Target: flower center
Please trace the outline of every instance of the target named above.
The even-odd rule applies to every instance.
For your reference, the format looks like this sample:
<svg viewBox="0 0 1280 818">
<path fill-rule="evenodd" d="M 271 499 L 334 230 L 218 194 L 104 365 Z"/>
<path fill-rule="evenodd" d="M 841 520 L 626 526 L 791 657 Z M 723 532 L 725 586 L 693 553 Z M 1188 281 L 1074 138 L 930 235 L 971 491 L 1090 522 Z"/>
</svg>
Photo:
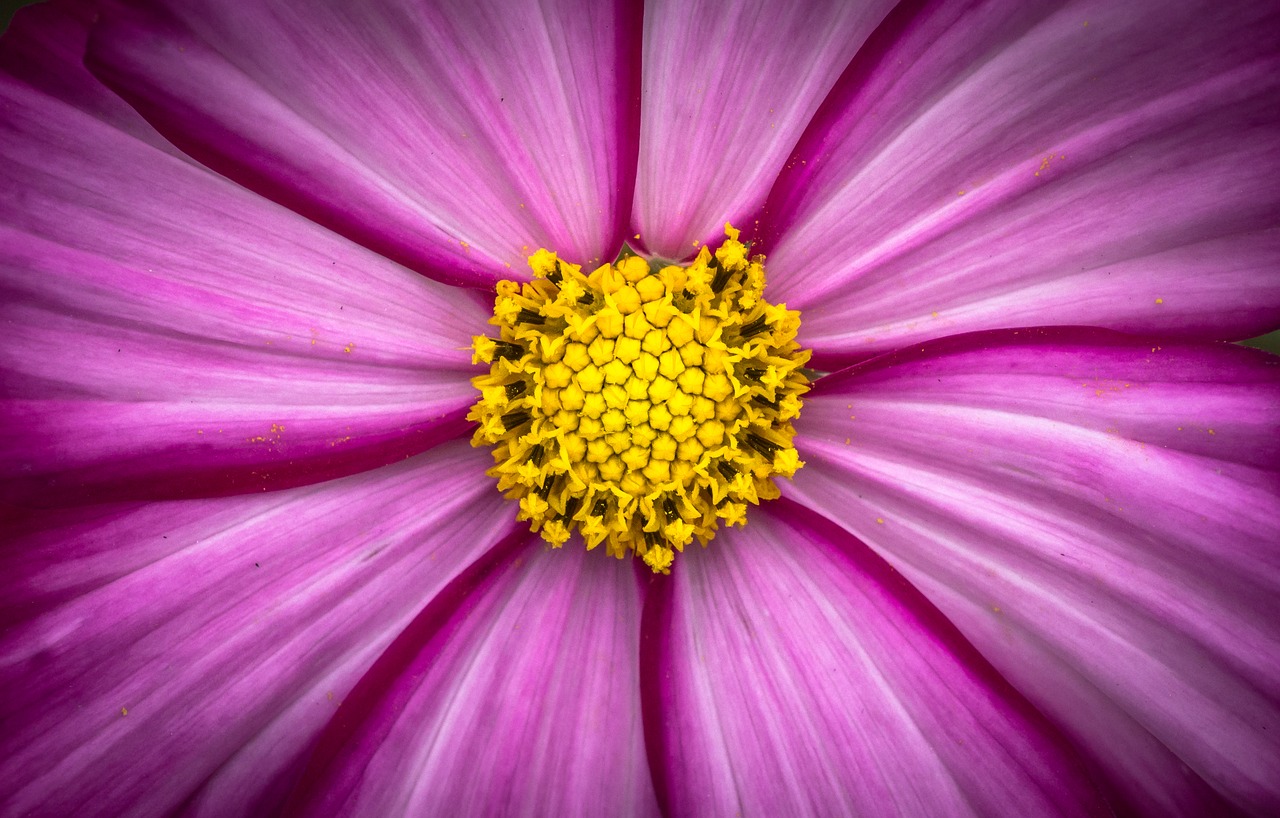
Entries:
<svg viewBox="0 0 1280 818">
<path fill-rule="evenodd" d="M 691 264 L 662 266 L 631 254 L 586 275 L 544 248 L 529 258 L 535 277 L 531 283 L 499 282 L 492 323 L 500 328 L 500 338 L 475 337 L 474 361 L 490 364 L 490 372 L 473 380 L 482 395 L 468 416 L 479 424 L 472 445 L 492 445 L 498 488 L 520 502 L 520 518 L 558 548 L 576 526 L 590 550 L 604 543 L 608 553 L 620 558 L 633 551 L 656 572 L 668 572 L 675 555 L 697 536 L 705 547 L 720 523 L 743 524 L 747 505 L 779 496 L 773 475 L 791 476 L 802 464 L 791 441 L 808 381 L 801 369 L 810 355 L 795 342 L 800 313 L 764 301 L 763 255 L 750 258 L 737 230 L 726 224 L 726 239 L 714 253 L 704 246 Z"/>
</svg>

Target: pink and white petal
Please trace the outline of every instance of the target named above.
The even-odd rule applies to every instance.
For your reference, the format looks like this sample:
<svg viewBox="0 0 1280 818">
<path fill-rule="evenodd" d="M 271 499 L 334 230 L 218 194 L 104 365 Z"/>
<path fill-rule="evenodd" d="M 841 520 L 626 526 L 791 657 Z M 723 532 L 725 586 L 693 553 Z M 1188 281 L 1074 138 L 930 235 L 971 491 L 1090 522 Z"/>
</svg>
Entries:
<svg viewBox="0 0 1280 818">
<path fill-rule="evenodd" d="M 458 0 L 444 3 L 380 2 L 300 2 L 293 0 L 248 4 L 166 0 L 107 15 L 92 37 L 88 61 L 94 72 L 129 101 L 166 137 L 209 167 L 414 270 L 447 282 L 490 287 L 498 278 L 522 274 L 528 254 L 544 245 L 581 264 L 615 256 L 627 221 L 634 171 L 639 79 L 638 8 L 623 0 L 604 3 L 568 0 L 547 3 Z"/>
<path fill-rule="evenodd" d="M 658 815 L 644 748 L 638 669 L 641 588 L 632 564 L 580 549 L 550 550 L 532 533 L 473 566 L 427 606 L 387 650 L 344 703 L 321 740 L 286 812 L 292 815 L 353 816 L 436 815 Z"/>
<path fill-rule="evenodd" d="M 429 600 L 489 548 L 518 529 L 513 516 L 483 471 L 489 456 L 456 442 L 401 464 L 316 486 L 240 497 L 87 507 L 27 517 L 0 553 L 0 685 L 6 692 L 0 703 L 0 813 L 19 815 L 165 815 L 184 805 L 193 815 L 273 815 L 299 772 L 309 747 L 361 675 Z"/>
<path fill-rule="evenodd" d="M 183 155 L 158 134 L 126 103 L 114 94 L 107 91 L 87 73 L 83 62 L 90 28 L 99 15 L 101 3 L 90 0 L 48 0 L 17 9 L 0 45 L 0 73 L 54 98 L 78 108 L 98 119 L 177 156 Z"/>
<path fill-rule="evenodd" d="M 645 7 L 640 144 L 633 219 L 639 245 L 657 256 L 680 259 L 691 255 L 699 242 L 721 237 L 726 218 L 740 228 L 761 204 L 807 123 L 857 50 L 893 4 L 887 0 L 824 0 L 802 3 L 755 0 L 730 4 L 711 0 L 656 0 Z"/>
<path fill-rule="evenodd" d="M 485 311 L 474 295 L 429 281 L 136 137 L 147 126 L 123 112 L 81 67 L 78 80 L 63 68 L 75 98 L 66 103 L 11 75 L 0 75 L 0 190 L 0 320 L 6 328 L 0 370 L 0 497 L 24 502 L 219 494 L 318 480 L 392 462 L 458 433 L 471 394 L 468 337 L 484 327 Z M 24 10 L 13 36 L 37 28 Z"/>
<path fill-rule="evenodd" d="M 1280 14 L 1275 4 L 1240 2 L 1026 2 L 1022 0 L 964 3 L 937 1 L 901 6 L 852 64 L 784 170 L 767 206 L 770 273 L 779 297 L 805 312 L 804 339 L 829 366 L 925 338 L 974 330 L 1017 326 L 1092 325 L 1139 333 L 1238 339 L 1270 331 L 1280 322 L 1280 188 L 1271 181 L 1280 174 Z"/>
<path fill-rule="evenodd" d="M 1110 814 L 1065 740 L 989 666 L 932 605 L 877 556 L 838 527 L 801 506 L 784 500 L 754 510 L 748 527 L 723 533 L 706 551 L 685 554 L 666 583 L 646 600 L 644 673 L 651 754 L 664 764 L 656 774 L 669 813 L 680 815 L 1077 815 Z"/>
<path fill-rule="evenodd" d="M 972 333 L 881 357 L 822 380 L 807 401 L 795 443 L 807 465 L 783 492 L 825 514 L 875 549 L 928 596 L 1002 673 L 1081 744 L 1138 812 L 1159 815 L 1223 814 L 1222 797 L 1251 814 L 1275 814 L 1280 804 L 1280 493 L 1280 359 L 1256 350 L 1222 344 L 1138 340 L 1103 330 L 1058 329 Z"/>
</svg>

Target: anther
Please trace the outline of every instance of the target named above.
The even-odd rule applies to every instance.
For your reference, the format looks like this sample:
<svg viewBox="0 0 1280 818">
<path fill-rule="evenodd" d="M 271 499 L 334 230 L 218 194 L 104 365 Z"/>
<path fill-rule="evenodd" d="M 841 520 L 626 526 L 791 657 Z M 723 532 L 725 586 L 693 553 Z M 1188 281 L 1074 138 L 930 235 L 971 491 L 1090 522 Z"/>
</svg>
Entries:
<svg viewBox="0 0 1280 818">
<path fill-rule="evenodd" d="M 763 368 L 749 367 L 744 370 L 743 377 L 747 380 L 754 382 L 759 383 L 765 372 Z"/>
<path fill-rule="evenodd" d="M 717 464 L 717 469 L 726 480 L 732 480 L 737 476 L 738 472 L 730 463 L 724 460 L 720 460 Z"/>
<path fill-rule="evenodd" d="M 521 309 L 517 315 L 517 322 L 522 323 L 540 325 L 545 323 L 545 319 L 542 315 L 527 309 Z"/>
<path fill-rule="evenodd" d="M 530 420 L 530 415 L 526 412 L 514 412 L 503 415 L 501 419 L 504 429 L 508 432 L 522 425 Z"/>
<path fill-rule="evenodd" d="M 547 275 L 547 279 L 557 286 L 560 284 L 563 279 L 563 275 L 560 268 L 560 263 L 557 259 L 555 269 Z"/>
<path fill-rule="evenodd" d="M 779 444 L 770 441 L 754 433 L 747 433 L 745 442 L 762 455 L 769 457 L 782 448 Z"/>
<path fill-rule="evenodd" d="M 744 326 L 740 329 L 740 333 L 741 337 L 746 338 L 753 336 L 764 330 L 768 327 L 767 318 L 765 315 L 761 315 L 751 323 Z"/>
<path fill-rule="evenodd" d="M 713 255 L 708 262 L 708 266 L 716 270 L 711 286 L 714 293 L 721 293 L 728 282 L 731 271 L 719 264 L 718 259 Z"/>
<path fill-rule="evenodd" d="M 665 498 L 663 502 L 663 510 L 666 516 L 668 523 L 680 518 L 673 501 L 669 498 Z"/>
<path fill-rule="evenodd" d="M 780 409 L 780 403 L 777 401 L 771 401 L 760 395 L 756 395 L 751 398 L 752 402 L 760 406 L 771 409 L 776 411 Z"/>
<path fill-rule="evenodd" d="M 558 479 L 558 475 L 551 475 L 546 477 L 541 485 L 537 490 L 537 494 L 544 500 L 548 498 Z"/>
<path fill-rule="evenodd" d="M 564 513 L 560 515 L 560 519 L 567 522 L 573 519 L 582 503 L 581 497 L 571 497 L 566 500 L 566 507 Z"/>
<path fill-rule="evenodd" d="M 541 466 L 545 454 L 545 450 L 542 444 L 536 444 L 529 449 L 528 461 L 530 462 L 535 466 Z"/>
<path fill-rule="evenodd" d="M 598 517 L 603 517 L 608 509 L 608 500 L 599 497 L 593 505 L 591 512 L 591 516 Z"/>
<path fill-rule="evenodd" d="M 527 388 L 526 382 L 522 380 L 518 380 L 505 385 L 505 391 L 508 401 L 513 400 L 525 392 Z"/>
<path fill-rule="evenodd" d="M 500 359 L 519 360 L 525 353 L 524 349 L 518 345 L 503 341 L 495 342 L 494 359 Z"/>
</svg>

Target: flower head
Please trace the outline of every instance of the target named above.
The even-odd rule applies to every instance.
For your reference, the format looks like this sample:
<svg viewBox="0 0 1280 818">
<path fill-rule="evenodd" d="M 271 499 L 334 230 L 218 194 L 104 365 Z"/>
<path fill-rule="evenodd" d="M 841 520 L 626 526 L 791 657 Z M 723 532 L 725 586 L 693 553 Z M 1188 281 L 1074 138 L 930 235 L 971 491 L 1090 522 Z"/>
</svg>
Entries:
<svg viewBox="0 0 1280 818">
<path fill-rule="evenodd" d="M 704 544 L 714 536 L 718 523 L 743 524 L 747 505 L 780 496 L 772 476 L 791 476 L 801 464 L 791 443 L 807 380 L 801 368 L 809 357 L 795 341 L 799 314 L 764 300 L 763 257 L 749 260 L 738 231 L 726 224 L 726 240 L 713 254 L 704 246 L 691 265 L 652 264 L 633 254 L 584 276 L 578 265 L 565 264 L 543 249 L 530 258 L 537 279 L 532 284 L 499 283 L 494 312 L 501 338 L 476 337 L 475 358 L 491 365 L 490 373 L 473 381 L 483 395 L 468 417 L 478 423 L 475 445 L 495 444 L 493 476 L 547 541 L 558 548 L 579 527 L 588 550 L 607 542 L 607 552 L 619 558 L 635 552 L 655 571 L 668 572 L 675 556 L 697 536 Z"/>
</svg>

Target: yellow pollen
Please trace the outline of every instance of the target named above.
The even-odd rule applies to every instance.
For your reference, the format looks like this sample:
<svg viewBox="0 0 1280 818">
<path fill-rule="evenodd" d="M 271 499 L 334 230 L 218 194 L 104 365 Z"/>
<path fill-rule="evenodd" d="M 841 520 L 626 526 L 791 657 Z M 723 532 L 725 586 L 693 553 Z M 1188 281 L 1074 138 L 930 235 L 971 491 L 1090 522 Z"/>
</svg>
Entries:
<svg viewBox="0 0 1280 818">
<path fill-rule="evenodd" d="M 467 416 L 478 424 L 472 444 L 492 446 L 499 491 L 520 502 L 519 516 L 553 546 L 562 546 L 576 528 L 590 550 L 604 543 L 607 554 L 621 558 L 633 552 L 656 572 L 668 572 L 676 554 L 696 538 L 705 547 L 721 524 L 744 524 L 747 505 L 780 496 L 772 477 L 790 477 L 802 464 L 791 441 L 808 381 L 802 369 L 810 355 L 795 342 L 800 313 L 765 302 L 763 256 L 751 257 L 737 230 L 726 224 L 726 239 L 714 252 L 705 245 L 688 266 L 664 265 L 631 255 L 586 274 L 543 248 L 528 259 L 535 277 L 531 283 L 499 282 L 492 321 L 500 337 L 477 336 L 473 341 L 474 362 L 489 364 L 489 373 L 472 380 L 482 395 Z"/>
</svg>

